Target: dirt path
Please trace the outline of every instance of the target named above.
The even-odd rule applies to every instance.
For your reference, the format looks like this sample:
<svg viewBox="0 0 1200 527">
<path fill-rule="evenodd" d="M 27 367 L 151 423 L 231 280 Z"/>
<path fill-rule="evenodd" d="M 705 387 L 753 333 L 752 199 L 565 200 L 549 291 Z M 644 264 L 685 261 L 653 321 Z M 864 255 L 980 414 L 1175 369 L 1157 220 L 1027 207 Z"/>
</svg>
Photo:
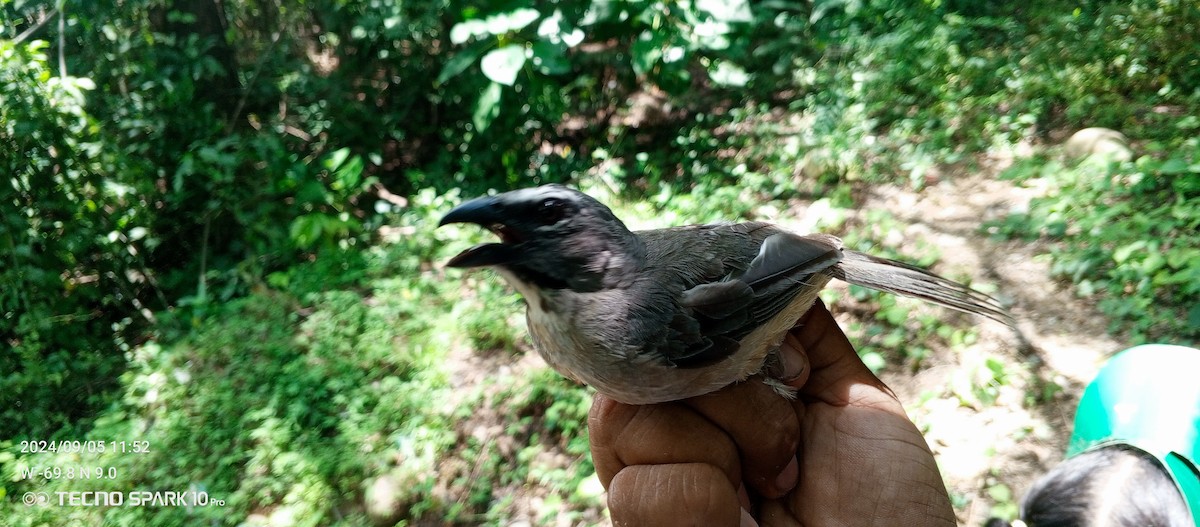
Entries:
<svg viewBox="0 0 1200 527">
<path fill-rule="evenodd" d="M 984 323 L 979 341 L 960 354 L 942 349 L 915 375 L 902 372 L 885 374 L 883 379 L 897 391 L 934 450 L 953 497 L 967 507 L 959 515 L 960 525 L 978 527 L 986 520 L 997 495 L 1004 497 L 1000 484 L 1008 487 L 1017 501 L 1035 478 L 1062 459 L 1079 395 L 1107 357 L 1127 346 L 1109 334 L 1105 320 L 1088 300 L 1076 297 L 1069 286 L 1051 279 L 1043 244 L 993 239 L 980 231 L 980 225 L 1025 208 L 1041 189 L 1019 187 L 996 178 L 1006 161 L 992 159 L 976 174 L 946 179 L 917 193 L 892 186 L 872 189 L 861 209 L 884 208 L 908 224 L 905 235 L 922 236 L 942 251 L 941 272 L 969 274 L 976 279 L 998 285 L 998 296 L 1011 305 L 1026 346 L 999 324 Z M 1002 360 L 1006 380 L 995 387 L 997 393 L 994 405 L 967 404 L 954 394 L 956 388 L 988 371 L 985 361 L 988 357 Z M 1031 398 L 1047 391 L 1056 392 L 1038 402 Z"/>
</svg>

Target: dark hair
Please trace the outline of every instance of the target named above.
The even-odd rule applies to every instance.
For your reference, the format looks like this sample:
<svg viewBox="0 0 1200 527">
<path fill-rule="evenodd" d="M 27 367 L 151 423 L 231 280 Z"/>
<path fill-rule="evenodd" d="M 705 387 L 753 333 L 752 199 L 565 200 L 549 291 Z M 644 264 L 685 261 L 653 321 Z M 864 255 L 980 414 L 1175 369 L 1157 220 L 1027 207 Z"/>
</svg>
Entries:
<svg viewBox="0 0 1200 527">
<path fill-rule="evenodd" d="M 1037 480 L 1021 502 L 1020 517 L 1028 527 L 1083 527 L 1097 525 L 1120 527 L 1195 527 L 1182 496 L 1171 477 L 1156 459 L 1143 451 L 1123 445 L 1114 445 L 1089 451 L 1068 459 Z M 1010 526 L 1008 522 L 994 518 L 987 522 L 986 527 Z"/>
</svg>

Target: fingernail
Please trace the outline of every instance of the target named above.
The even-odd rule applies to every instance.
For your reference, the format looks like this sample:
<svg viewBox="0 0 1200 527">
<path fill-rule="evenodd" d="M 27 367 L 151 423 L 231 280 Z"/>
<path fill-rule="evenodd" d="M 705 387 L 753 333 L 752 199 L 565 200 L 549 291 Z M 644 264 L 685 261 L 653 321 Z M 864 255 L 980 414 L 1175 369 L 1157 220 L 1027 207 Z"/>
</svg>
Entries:
<svg viewBox="0 0 1200 527">
<path fill-rule="evenodd" d="M 786 493 L 794 488 L 798 481 L 798 463 L 797 458 L 793 457 L 789 463 L 777 477 L 775 481 L 775 487 L 780 491 Z"/>
<path fill-rule="evenodd" d="M 779 377 L 783 382 L 788 383 L 797 379 L 805 373 L 806 368 L 806 364 L 797 357 L 789 353 L 783 353 L 781 356 L 781 361 L 783 364 L 783 374 Z"/>
<path fill-rule="evenodd" d="M 741 509 L 740 527 L 758 527 L 759 524 L 757 522 L 746 509 Z"/>
</svg>

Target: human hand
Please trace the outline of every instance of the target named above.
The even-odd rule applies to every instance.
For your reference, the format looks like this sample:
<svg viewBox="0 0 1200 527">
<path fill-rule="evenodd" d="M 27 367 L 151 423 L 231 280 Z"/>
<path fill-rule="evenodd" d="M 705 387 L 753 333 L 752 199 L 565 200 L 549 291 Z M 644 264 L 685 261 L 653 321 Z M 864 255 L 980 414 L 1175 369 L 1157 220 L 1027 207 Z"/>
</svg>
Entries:
<svg viewBox="0 0 1200 527">
<path fill-rule="evenodd" d="M 600 480 L 608 491 L 608 505 L 615 526 L 731 525 L 794 526 L 843 525 L 955 525 L 955 518 L 932 453 L 892 392 L 865 367 L 825 306 L 818 301 L 786 338 L 781 349 L 786 384 L 799 389 L 797 400 L 787 401 L 757 379 L 732 385 L 714 393 L 677 402 L 639 406 L 623 405 L 597 393 L 589 417 L 592 454 Z"/>
</svg>

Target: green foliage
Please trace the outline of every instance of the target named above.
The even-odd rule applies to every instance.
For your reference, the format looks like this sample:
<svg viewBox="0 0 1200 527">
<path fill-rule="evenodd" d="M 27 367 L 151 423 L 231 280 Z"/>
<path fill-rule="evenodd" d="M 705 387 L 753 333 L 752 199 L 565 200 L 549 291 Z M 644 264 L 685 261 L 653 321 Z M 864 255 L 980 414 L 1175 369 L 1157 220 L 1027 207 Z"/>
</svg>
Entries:
<svg viewBox="0 0 1200 527">
<path fill-rule="evenodd" d="M 0 199 L 5 203 L 1 241 L 8 257 L 0 271 L 6 285 L 0 306 L 0 337 L 17 352 L 0 358 L 0 370 L 7 372 L 5 396 L 26 395 L 4 405 L 2 437 L 19 431 L 41 437 L 72 432 L 74 422 L 85 425 L 91 414 L 108 403 L 131 341 L 141 340 L 156 311 L 180 307 L 178 312 L 159 314 L 185 329 L 201 321 L 211 304 L 241 296 L 266 273 L 294 262 L 300 250 L 334 249 L 363 234 L 363 213 L 351 204 L 373 180 L 363 177 L 363 160 L 343 149 L 324 155 L 322 143 L 300 146 L 294 137 L 260 133 L 235 124 L 252 96 L 231 91 L 233 72 L 224 33 L 204 24 L 194 12 L 171 9 L 156 2 L 138 1 L 107 7 L 89 4 L 71 12 L 72 22 L 57 39 L 66 69 L 83 77 L 55 77 L 48 64 L 45 41 L 0 41 L 3 165 L 12 182 L 0 189 Z M 31 19 L 40 13 L 30 5 L 5 3 L 6 20 Z"/>
<path fill-rule="evenodd" d="M 1099 309 L 1112 318 L 1114 330 L 1130 329 L 1134 341 L 1196 342 L 1200 337 L 1200 245 L 1200 207 L 1196 199 L 1200 194 L 1200 139 L 1193 138 L 1174 149 L 1157 152 L 1126 164 L 1104 164 L 1093 160 L 1071 169 L 1052 164 L 1041 166 L 1033 163 L 1018 165 L 1009 171 L 1010 177 L 1027 182 L 1041 181 L 1052 185 L 1050 194 L 1034 200 L 1028 212 L 1013 214 L 991 226 L 994 232 L 1008 236 L 1047 236 L 1059 241 L 1050 252 L 1054 262 L 1051 271 L 1074 282 L 1079 295 L 1096 298 Z M 1147 146 L 1152 152 L 1163 147 Z"/>
<path fill-rule="evenodd" d="M 497 350 L 516 353 L 520 340 L 515 329 L 514 320 L 522 319 L 518 315 L 525 303 L 499 278 L 494 276 L 484 280 L 466 279 L 462 282 L 464 288 L 469 288 L 478 295 L 469 301 L 460 304 L 460 322 L 472 349 L 484 351 Z"/>
<path fill-rule="evenodd" d="M 1044 2 L 1037 5 L 995 4 L 986 8 L 954 6 L 955 2 L 897 3 L 817 2 L 806 30 L 798 29 L 816 52 L 795 58 L 795 82 L 803 95 L 791 107 L 813 114 L 813 131 L 806 144 L 836 152 L 850 177 L 893 178 L 901 175 L 917 188 L 926 183 L 928 169 L 938 163 L 958 163 L 967 155 L 993 145 L 1002 146 L 1044 137 L 1048 129 L 1060 127 L 1108 126 L 1120 129 L 1131 136 L 1164 139 L 1172 137 L 1183 108 L 1194 106 L 1198 96 L 1200 43 L 1195 29 L 1200 12 L 1184 3 L 1141 0 L 1128 3 L 1104 2 L 1082 8 L 1071 2 Z"/>
<path fill-rule="evenodd" d="M 1010 371 L 1013 367 L 1000 358 L 992 356 L 972 357 L 965 368 L 958 372 L 956 376 L 951 380 L 951 392 L 959 401 L 962 405 L 975 408 L 980 408 L 995 405 L 1000 395 L 1001 389 L 1010 383 Z"/>
<path fill-rule="evenodd" d="M 419 265 L 407 269 L 405 281 L 382 276 L 381 257 L 296 268 L 297 274 L 326 273 L 329 278 L 348 271 L 372 294 L 343 289 L 306 293 L 267 290 L 224 304 L 184 340 L 169 344 L 149 343 L 131 350 L 127 370 L 121 377 L 122 399 L 97 417 L 94 429 L 72 439 L 147 441 L 151 448 L 148 454 L 134 455 L 110 451 L 88 456 L 17 454 L 2 474 L 8 495 L 27 492 L 200 489 L 226 504 L 219 507 L 125 507 L 112 510 L 55 507 L 27 509 L 20 525 L 71 518 L 85 523 L 111 522 L 122 525 L 188 525 L 200 521 L 234 525 L 254 511 L 293 516 L 315 525 L 359 525 L 367 520 L 360 514 L 342 510 L 342 501 L 359 493 L 365 479 L 395 470 L 414 470 L 421 460 L 431 461 L 452 445 L 455 438 L 446 408 L 436 403 L 450 389 L 439 367 L 446 340 L 439 336 L 437 313 L 449 318 L 450 309 L 430 304 L 429 299 L 445 296 L 443 281 L 427 276 L 418 279 Z M 110 480 L 24 480 L 18 475 L 24 467 L 80 465 L 114 467 L 118 476 Z M 421 502 L 433 484 L 430 471 L 409 476 L 414 485 L 398 498 L 402 505 Z"/>
<path fill-rule="evenodd" d="M 458 17 L 448 33 L 453 50 L 438 74 L 434 85 L 455 95 L 444 98 L 456 114 L 469 111 L 470 119 L 455 124 L 460 150 L 469 153 L 456 170 L 456 179 L 469 188 L 481 183 L 506 187 L 538 182 L 561 181 L 591 161 L 587 154 L 606 148 L 608 134 L 624 135 L 619 129 L 609 129 L 613 116 L 627 111 L 630 94 L 665 91 L 676 95 L 709 82 L 719 87 L 737 88 L 750 80 L 744 69 L 735 62 L 746 57 L 749 48 L 737 38 L 749 33 L 753 21 L 748 3 L 615 2 L 585 0 L 532 7 L 506 2 L 492 2 L 451 10 Z M 605 120 L 593 120 L 590 114 L 608 114 Z M 586 127 L 565 126 L 570 121 L 579 121 Z M 530 167 L 516 161 L 532 159 Z"/>
<path fill-rule="evenodd" d="M 1019 505 L 1016 497 L 1011 489 L 1007 485 L 993 481 L 989 477 L 989 484 L 984 491 L 994 503 L 988 515 L 992 517 L 1004 518 L 1010 521 L 1017 518 L 1019 513 Z"/>
<path fill-rule="evenodd" d="M 1017 161 L 1012 177 L 1053 189 L 1024 212 L 992 225 L 998 235 L 1050 240 L 1054 269 L 1138 340 L 1196 341 L 1200 317 L 1196 194 L 1199 190 L 1200 12 L 1186 2 L 1043 2 L 1036 5 L 945 1 L 690 2 L 317 0 L 304 2 L 132 0 L 122 2 L 0 2 L 0 164 L 10 181 L 0 191 L 0 326 L 0 368 L 0 438 L 146 439 L 157 449 L 144 457 L 106 453 L 93 461 L 120 469 L 120 479 L 86 484 L 86 490 L 196 487 L 228 500 L 222 510 L 22 508 L 0 499 L 0 514 L 15 525 L 81 523 L 146 524 L 238 523 L 254 512 L 318 524 L 365 524 L 359 501 L 374 478 L 395 477 L 403 518 L 462 524 L 509 523 L 514 497 L 497 489 L 550 488 L 534 518 L 547 524 L 598 504 L 594 470 L 586 459 L 586 392 L 547 372 L 495 381 L 503 400 L 454 393 L 443 366 L 449 350 L 498 361 L 525 347 L 518 297 L 492 276 L 440 271 L 435 264 L 487 232 L 435 228 L 438 216 L 465 196 L 536 183 L 571 181 L 614 202 L 622 216 L 651 225 L 787 216 L 792 198 L 812 203 L 853 248 L 930 266 L 938 257 L 930 247 L 889 244 L 900 223 L 874 212 L 843 225 L 867 185 L 884 182 L 920 187 L 966 169 L 985 149 L 1002 153 L 1084 126 L 1111 126 L 1128 134 L 1143 157 L 1127 165 L 1067 168 L 1041 155 Z M 974 332 L 947 327 L 915 304 L 854 289 L 835 308 L 858 316 L 852 328 L 870 366 L 920 368 L 934 346 L 961 349 L 975 340 Z M 955 395 L 969 406 L 989 406 L 1018 371 L 987 356 L 956 380 Z M 1 497 L 31 490 L 85 489 L 81 483 L 14 479 L 16 467 L 81 460 L 15 455 L 4 442 Z M 507 450 L 460 428 L 483 403 L 513 417 Z M 1048 400 L 1058 387 L 1048 383 L 1033 400 Z M 990 498 L 1005 507 L 1011 497 L 997 489 Z"/>
<path fill-rule="evenodd" d="M 77 419 L 86 422 L 95 411 L 105 405 L 116 378 L 125 367 L 123 353 L 129 337 L 146 324 L 137 300 L 154 290 L 145 277 L 146 218 L 139 214 L 122 180 L 108 179 L 104 170 L 112 161 L 97 123 L 85 110 L 85 94 L 95 86 L 88 78 L 53 77 L 47 64 L 45 41 L 22 45 L 0 40 L 0 167 L 9 177 L 0 190 L 0 251 L 3 255 L 0 270 L 0 326 L 0 381 L 0 437 L 12 437 L 21 432 L 47 439 L 72 432 Z"/>
<path fill-rule="evenodd" d="M 585 427 L 591 402 L 591 393 L 549 369 L 534 372 L 526 379 L 512 387 L 513 392 L 506 394 L 508 402 L 502 406 L 500 414 L 516 416 L 516 422 L 509 425 L 509 432 L 522 437 L 528 433 L 527 446 L 516 454 L 518 466 L 528 467 L 529 472 L 523 475 L 527 482 L 549 489 L 556 498 L 575 506 L 594 506 L 600 503 L 598 494 L 587 490 L 587 482 L 595 479 L 595 469 L 590 458 L 589 443 Z M 543 459 L 547 451 L 561 451 L 571 458 L 566 467 Z M 551 512 L 559 511 L 551 505 Z"/>
<path fill-rule="evenodd" d="M 462 9 L 463 20 L 450 28 L 450 42 L 458 46 L 471 42 L 447 62 L 436 82 L 440 84 L 461 75 L 478 59 L 480 73 L 491 82 L 513 87 L 519 77 L 528 76 L 530 82 L 553 82 L 553 77 L 571 73 L 574 61 L 583 62 L 577 54 L 588 53 L 579 46 L 586 41 L 599 42 L 612 39 L 629 52 L 618 62 L 638 76 L 677 93 L 690 84 L 691 76 L 688 66 L 705 52 L 725 50 L 731 46 L 730 36 L 753 19 L 746 1 L 681 3 L 661 2 L 620 3 L 583 0 L 540 10 L 526 7 L 513 8 L 506 2 L 497 2 L 482 8 L 473 6 Z M 729 62 L 710 63 L 716 82 L 740 85 L 746 81 L 739 67 Z M 476 104 L 476 113 L 490 114 L 498 110 L 490 99 L 482 98 Z"/>
</svg>

